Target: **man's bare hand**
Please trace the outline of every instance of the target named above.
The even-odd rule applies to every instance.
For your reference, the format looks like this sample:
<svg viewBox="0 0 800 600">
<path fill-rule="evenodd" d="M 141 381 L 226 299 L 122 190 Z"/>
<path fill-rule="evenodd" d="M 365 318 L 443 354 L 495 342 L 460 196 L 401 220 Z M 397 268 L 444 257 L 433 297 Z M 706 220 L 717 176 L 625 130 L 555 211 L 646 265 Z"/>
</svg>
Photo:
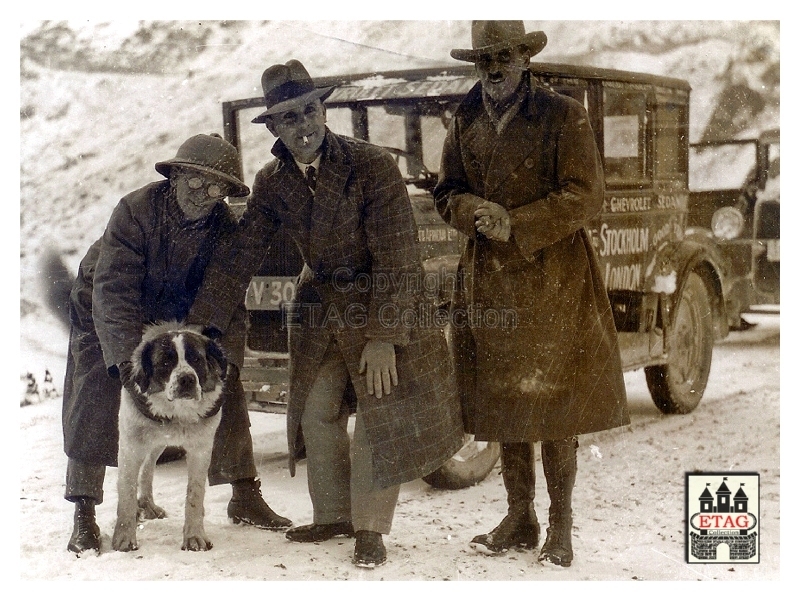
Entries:
<svg viewBox="0 0 800 600">
<path fill-rule="evenodd" d="M 483 201 L 475 211 L 476 226 L 476 230 L 491 240 L 505 242 L 509 240 L 511 233 L 511 217 L 507 210 L 499 204 L 489 201 Z"/>
<path fill-rule="evenodd" d="M 374 395 L 378 398 L 391 393 L 392 386 L 398 386 L 398 378 L 394 345 L 390 343 L 370 339 L 362 352 L 360 363 L 360 374 L 366 373 L 367 390 L 370 395 Z"/>
</svg>

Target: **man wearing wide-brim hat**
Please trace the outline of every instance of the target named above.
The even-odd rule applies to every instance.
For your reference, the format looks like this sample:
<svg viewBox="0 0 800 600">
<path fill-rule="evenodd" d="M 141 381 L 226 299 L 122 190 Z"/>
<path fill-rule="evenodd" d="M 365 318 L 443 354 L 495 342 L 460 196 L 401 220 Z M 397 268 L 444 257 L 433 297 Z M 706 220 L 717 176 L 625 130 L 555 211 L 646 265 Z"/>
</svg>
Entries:
<svg viewBox="0 0 800 600">
<path fill-rule="evenodd" d="M 393 157 L 382 148 L 332 132 L 327 128 L 324 101 L 334 90 L 317 87 L 299 60 L 268 67 L 261 76 L 266 110 L 253 121 L 264 124 L 277 139 L 271 151 L 276 158 L 258 171 L 247 208 L 235 238 L 216 252 L 190 316 L 190 322 L 225 331 L 234 308 L 241 299 L 280 226 L 295 242 L 305 263 L 297 284 L 295 302 L 285 315 L 289 329 L 290 383 L 287 417 L 290 473 L 305 451 L 314 522 L 288 530 L 285 537 L 296 542 L 321 542 L 336 536 L 356 537 L 352 561 L 359 567 L 374 567 L 388 560 L 382 536 L 390 532 L 400 484 L 433 472 L 460 449 L 464 436 L 446 342 L 440 330 L 415 328 L 406 318 L 429 303 L 413 283 L 422 279 L 417 230 L 405 184 Z M 356 416 L 352 444 L 348 437 L 349 388 L 356 398 Z"/>
<path fill-rule="evenodd" d="M 629 418 L 615 327 L 603 278 L 585 225 L 601 210 L 604 188 L 603 173 L 588 115 L 578 102 L 539 86 L 529 70 L 529 60 L 547 45 L 543 31 L 526 32 L 522 21 L 474 21 L 472 27 L 472 49 L 452 49 L 452 58 L 475 63 L 479 82 L 468 92 L 450 123 L 442 155 L 442 166 L 433 196 L 440 215 L 469 239 L 458 266 L 465 285 L 453 293 L 453 311 L 479 307 L 484 310 L 513 311 L 518 320 L 510 328 L 463 327 L 452 330 L 457 379 L 466 428 L 478 440 L 501 442 L 502 474 L 507 493 L 508 512 L 496 529 L 473 538 L 471 547 L 494 555 L 513 548 L 538 549 L 541 531 L 534 507 L 534 442 L 541 442 L 542 463 L 550 501 L 547 534 L 537 560 L 566 568 L 572 564 L 572 493 L 576 478 L 578 435 L 629 424 Z"/>
<path fill-rule="evenodd" d="M 217 134 L 197 134 L 181 144 L 173 158 L 156 163 L 155 170 L 165 177 L 126 194 L 115 207 L 102 237 L 91 246 L 84 257 L 70 295 L 70 336 L 63 399 L 64 450 L 68 457 L 65 498 L 75 504 L 73 531 L 67 547 L 76 554 L 100 551 L 100 531 L 96 521 L 96 505 L 102 503 L 106 466 L 117 466 L 119 405 L 122 385 L 130 382 L 132 355 L 148 323 L 185 319 L 217 240 L 236 227 L 236 220 L 224 198 L 247 196 L 250 190 L 242 180 L 238 151 Z M 208 477 L 211 485 L 230 483 L 233 491 L 226 513 L 232 521 L 272 530 L 286 530 L 293 522 L 275 513 L 263 499 L 255 465 L 245 395 L 238 375 L 244 359 L 246 312 L 242 301 L 225 335 L 220 340 L 228 360 L 221 420 L 216 433 Z M 158 513 L 151 510 L 149 519 Z"/>
</svg>

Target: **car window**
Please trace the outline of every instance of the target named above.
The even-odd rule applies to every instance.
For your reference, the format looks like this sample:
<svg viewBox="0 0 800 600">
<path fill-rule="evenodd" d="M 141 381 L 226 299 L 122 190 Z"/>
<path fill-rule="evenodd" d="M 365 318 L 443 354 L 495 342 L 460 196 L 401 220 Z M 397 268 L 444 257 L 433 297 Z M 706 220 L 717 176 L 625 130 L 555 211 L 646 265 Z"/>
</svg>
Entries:
<svg viewBox="0 0 800 600">
<path fill-rule="evenodd" d="M 654 160 L 655 179 L 679 179 L 685 183 L 685 176 L 686 168 L 684 162 L 685 158 L 684 141 L 681 137 L 687 134 L 682 125 L 686 120 L 683 115 L 684 107 L 678 104 L 665 102 L 656 106 L 654 111 L 655 121 Z"/>
<path fill-rule="evenodd" d="M 779 178 L 780 174 L 780 144 L 770 144 L 768 151 L 768 155 L 769 165 L 767 175 L 768 179 Z"/>
<path fill-rule="evenodd" d="M 646 170 L 646 138 L 647 110 L 646 93 L 642 91 L 632 91 L 610 88 L 605 88 L 603 98 L 603 141 L 606 182 L 610 184 L 617 184 L 637 182 L 645 178 Z"/>
<path fill-rule="evenodd" d="M 756 147 L 755 143 L 747 144 L 730 144 L 691 147 L 689 163 L 690 167 L 689 178 L 689 186 L 692 191 L 701 191 L 731 189 L 741 189 L 752 172 L 756 163 Z"/>
</svg>

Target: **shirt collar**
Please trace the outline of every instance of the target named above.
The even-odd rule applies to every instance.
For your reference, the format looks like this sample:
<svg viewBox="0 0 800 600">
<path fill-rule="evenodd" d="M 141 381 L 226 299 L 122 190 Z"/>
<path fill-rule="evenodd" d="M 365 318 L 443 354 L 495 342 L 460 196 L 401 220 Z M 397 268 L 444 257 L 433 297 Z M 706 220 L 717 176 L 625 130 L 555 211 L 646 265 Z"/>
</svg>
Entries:
<svg viewBox="0 0 800 600">
<path fill-rule="evenodd" d="M 321 152 L 314 160 L 312 163 L 303 163 L 295 159 L 294 160 L 301 172 L 301 173 L 305 174 L 307 168 L 313 166 L 318 173 L 321 159 Z"/>
</svg>

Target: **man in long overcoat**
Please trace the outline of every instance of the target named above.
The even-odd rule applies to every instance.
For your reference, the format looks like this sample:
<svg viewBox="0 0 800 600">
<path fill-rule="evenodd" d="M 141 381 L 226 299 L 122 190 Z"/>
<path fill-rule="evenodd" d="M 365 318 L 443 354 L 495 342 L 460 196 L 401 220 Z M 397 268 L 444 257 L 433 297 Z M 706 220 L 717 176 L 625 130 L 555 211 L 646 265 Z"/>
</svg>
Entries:
<svg viewBox="0 0 800 600">
<path fill-rule="evenodd" d="M 454 318 L 456 369 L 466 429 L 480 440 L 502 441 L 503 476 L 508 496 L 508 514 L 497 528 L 472 540 L 472 546 L 482 551 L 503 552 L 512 547 L 538 548 L 540 527 L 533 507 L 534 475 L 532 442 L 542 441 L 542 462 L 550 498 L 549 529 L 538 559 L 566 567 L 571 563 L 572 495 L 577 466 L 577 435 L 629 424 L 619 350 L 608 297 L 585 224 L 601 210 L 604 186 L 602 169 L 588 115 L 580 103 L 539 86 L 528 70 L 530 58 L 547 44 L 544 32 L 525 33 L 522 21 L 473 22 L 473 49 L 452 50 L 453 58 L 474 62 L 480 80 L 462 101 L 449 127 L 434 201 L 443 219 L 469 238 L 459 265 L 463 285 L 453 296 L 453 313 L 471 315 L 462 327 Z"/>
<path fill-rule="evenodd" d="M 400 484 L 433 472 L 462 447 L 463 435 L 461 416 L 445 340 L 440 330 L 415 328 L 411 316 L 426 300 L 413 283 L 422 277 L 416 227 L 406 187 L 391 155 L 379 147 L 331 132 L 327 127 L 324 102 L 333 88 L 316 88 L 301 62 L 293 60 L 267 68 L 261 78 L 267 110 L 253 121 L 265 124 L 278 139 L 271 152 L 276 156 L 257 173 L 247 208 L 234 239 L 218 247 L 190 315 L 190 322 L 225 332 L 233 308 L 242 298 L 276 231 L 282 226 L 297 245 L 305 263 L 297 284 L 295 301 L 286 314 L 290 353 L 290 390 L 287 419 L 290 471 L 304 451 L 308 462 L 308 484 L 314 512 L 313 523 L 287 530 L 287 539 L 300 542 L 322 541 L 338 535 L 355 535 L 354 564 L 369 568 L 387 560 L 382 535 L 389 533 Z M 347 433 L 349 385 L 354 389 L 357 407 L 352 445 Z"/>
<path fill-rule="evenodd" d="M 237 226 L 234 217 L 223 197 L 248 195 L 249 189 L 241 180 L 237 149 L 216 135 L 199 134 L 182 143 L 175 158 L 155 164 L 157 171 L 168 178 L 142 187 L 122 198 L 113 212 L 103 236 L 92 245 L 82 261 L 70 295 L 70 339 L 63 399 L 63 442 L 68 459 L 65 498 L 75 504 L 74 530 L 67 548 L 76 553 L 100 548 L 99 530 L 95 517 L 95 505 L 102 502 L 105 467 L 117 465 L 120 394 L 133 351 L 139 345 L 145 324 L 185 319 L 217 239 Z M 222 342 L 230 366 L 225 383 L 221 422 L 216 434 L 209 476 L 210 484 L 232 483 L 233 495 L 227 509 L 230 519 L 268 529 L 287 529 L 292 521 L 274 513 L 262 498 L 254 460 L 245 397 L 239 377 L 244 351 L 247 313 L 241 301 Z"/>
</svg>

